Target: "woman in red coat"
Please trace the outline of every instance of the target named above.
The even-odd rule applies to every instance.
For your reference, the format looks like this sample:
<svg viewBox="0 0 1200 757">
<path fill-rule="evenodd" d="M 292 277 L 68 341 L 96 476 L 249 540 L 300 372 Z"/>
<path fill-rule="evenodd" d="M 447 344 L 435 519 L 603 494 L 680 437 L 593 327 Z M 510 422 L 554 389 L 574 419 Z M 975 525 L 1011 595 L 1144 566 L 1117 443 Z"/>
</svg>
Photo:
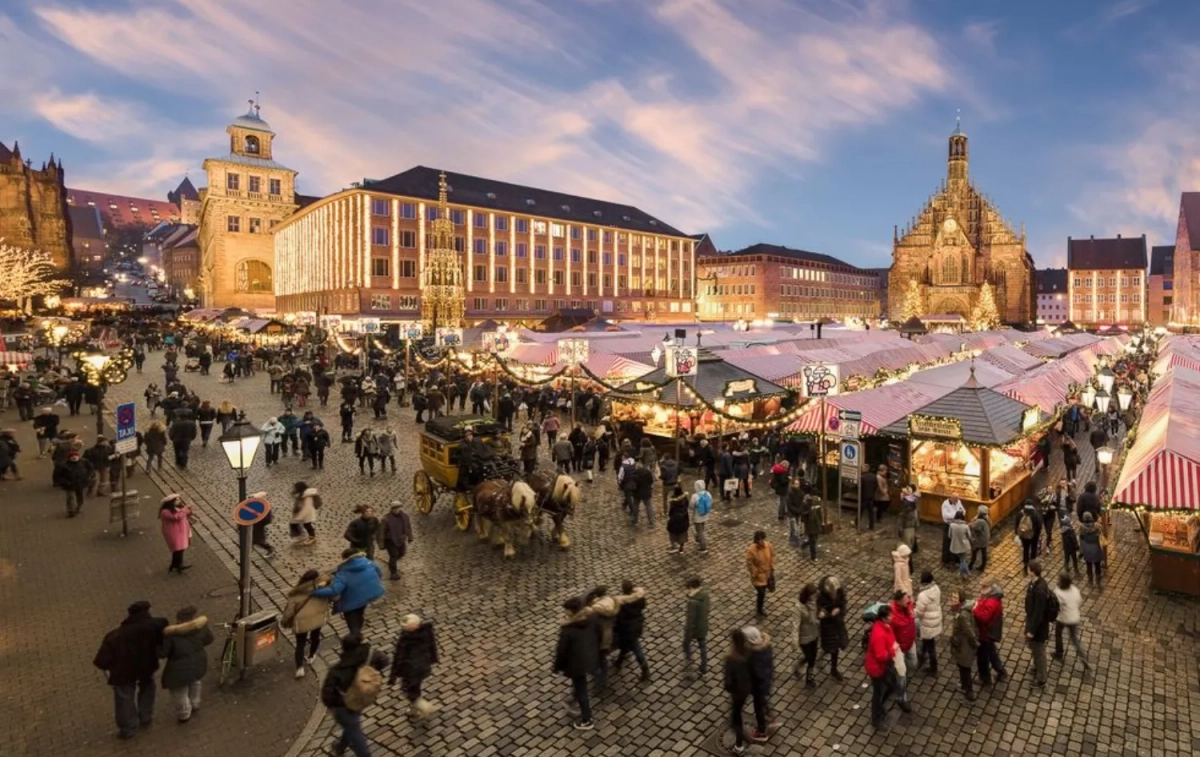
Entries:
<svg viewBox="0 0 1200 757">
<path fill-rule="evenodd" d="M 891 668 L 897 647 L 895 635 L 890 624 L 891 608 L 884 604 L 879 609 L 869 634 L 865 657 L 865 669 L 872 682 L 872 725 L 877 730 L 881 728 L 886 714 L 885 703 L 892 687 Z"/>
</svg>

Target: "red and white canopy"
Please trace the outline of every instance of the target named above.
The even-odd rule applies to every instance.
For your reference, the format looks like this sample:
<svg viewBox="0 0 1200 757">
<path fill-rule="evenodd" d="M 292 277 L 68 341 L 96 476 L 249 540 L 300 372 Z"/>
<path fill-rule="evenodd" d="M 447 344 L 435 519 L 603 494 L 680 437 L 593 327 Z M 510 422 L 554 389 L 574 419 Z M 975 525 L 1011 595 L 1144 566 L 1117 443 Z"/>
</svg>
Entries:
<svg viewBox="0 0 1200 757">
<path fill-rule="evenodd" d="M 34 359 L 34 355 L 28 352 L 4 351 L 0 351 L 0 366 L 14 365 L 23 366 L 32 363 Z"/>
<path fill-rule="evenodd" d="M 820 402 L 813 401 L 805 412 L 785 430 L 791 433 L 819 433 L 824 429 L 828 429 L 830 419 L 836 418 L 839 410 L 858 410 L 862 415 L 860 434 L 864 436 L 877 435 L 880 429 L 892 424 L 949 392 L 953 389 L 905 382 L 852 393 L 833 396 L 825 400 L 823 416 Z"/>
<path fill-rule="evenodd" d="M 1177 365 L 1158 380 L 1147 401 L 1139 426 L 1137 439 L 1128 453 L 1113 495 L 1113 502 L 1162 509 L 1200 509 L 1200 372 Z"/>
</svg>

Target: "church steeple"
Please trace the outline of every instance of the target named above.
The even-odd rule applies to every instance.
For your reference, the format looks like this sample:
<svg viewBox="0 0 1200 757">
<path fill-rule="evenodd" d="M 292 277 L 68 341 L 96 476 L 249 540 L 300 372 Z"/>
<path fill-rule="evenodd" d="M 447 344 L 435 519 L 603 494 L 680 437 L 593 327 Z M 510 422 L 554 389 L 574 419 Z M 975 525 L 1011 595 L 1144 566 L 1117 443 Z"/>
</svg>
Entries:
<svg viewBox="0 0 1200 757">
<path fill-rule="evenodd" d="M 966 182 L 968 175 L 968 138 L 961 128 L 961 117 L 957 117 L 956 122 L 956 127 L 949 139 L 948 162 L 948 176 L 949 182 L 952 186 L 959 182 Z"/>
</svg>

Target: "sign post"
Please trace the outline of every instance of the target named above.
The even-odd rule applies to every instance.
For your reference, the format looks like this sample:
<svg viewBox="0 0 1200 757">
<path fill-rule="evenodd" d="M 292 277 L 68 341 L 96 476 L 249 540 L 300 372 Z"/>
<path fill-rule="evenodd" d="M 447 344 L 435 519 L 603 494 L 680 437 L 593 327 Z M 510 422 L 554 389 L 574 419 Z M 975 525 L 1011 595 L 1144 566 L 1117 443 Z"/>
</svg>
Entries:
<svg viewBox="0 0 1200 757">
<path fill-rule="evenodd" d="M 125 403 L 117 406 L 116 417 L 116 435 L 115 452 L 122 457 L 120 469 L 120 506 L 123 538 L 128 536 L 128 500 L 126 468 L 126 455 L 137 450 L 136 411 L 136 403 Z"/>
<path fill-rule="evenodd" d="M 238 526 L 240 554 L 239 587 L 240 593 L 239 618 L 245 618 L 250 614 L 252 585 L 251 576 L 252 543 L 251 532 L 253 525 L 265 519 L 271 510 L 271 505 L 260 493 L 241 500 L 233 509 L 233 519 Z"/>
<path fill-rule="evenodd" d="M 851 440 L 843 438 L 839 444 L 840 451 L 839 472 L 839 507 L 848 502 L 853 503 L 856 511 L 856 524 L 861 522 L 861 514 L 862 500 L 861 496 L 862 446 L 858 440 Z M 847 482 L 851 482 L 853 489 L 852 496 L 847 490 Z"/>
<path fill-rule="evenodd" d="M 842 439 L 851 440 L 858 440 L 860 436 L 860 432 L 862 416 L 861 411 L 845 410 L 838 409 L 838 417 L 839 431 Z"/>
<path fill-rule="evenodd" d="M 668 348 L 666 352 L 666 372 L 669 377 L 675 377 L 675 456 L 677 461 L 681 466 L 682 440 L 680 432 L 680 416 L 682 400 L 681 396 L 683 379 L 688 376 L 695 377 L 698 372 L 698 348 L 688 347 L 683 344 L 686 334 L 683 330 L 677 330 L 676 337 L 677 345 Z M 695 386 L 695 378 L 692 385 Z"/>
</svg>

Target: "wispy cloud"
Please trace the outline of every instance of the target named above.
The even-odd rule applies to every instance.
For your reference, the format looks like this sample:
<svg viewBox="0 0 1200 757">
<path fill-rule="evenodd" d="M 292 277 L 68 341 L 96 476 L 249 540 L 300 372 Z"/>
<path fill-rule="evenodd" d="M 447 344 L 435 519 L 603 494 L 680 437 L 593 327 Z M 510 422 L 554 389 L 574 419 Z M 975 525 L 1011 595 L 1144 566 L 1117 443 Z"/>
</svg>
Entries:
<svg viewBox="0 0 1200 757">
<path fill-rule="evenodd" d="M 34 112 L 60 131 L 82 140 L 99 143 L 107 143 L 144 133 L 144 114 L 142 108 L 134 103 L 104 98 L 93 92 L 74 94 L 64 94 L 56 88 L 46 92 L 35 95 L 32 104 Z"/>
<path fill-rule="evenodd" d="M 581 8 L 548 0 L 374 0 L 332 7 L 324 0 L 291 0 L 284 14 L 272 0 L 164 0 L 155 4 L 101 9 L 62 4 L 36 11 L 46 28 L 69 49 L 131 81 L 214 104 L 204 124 L 213 135 L 205 151 L 188 139 L 178 147 L 167 137 L 165 164 L 195 164 L 224 145 L 219 132 L 249 88 L 264 91 L 264 115 L 279 134 L 275 156 L 300 170 L 303 189 L 325 191 L 421 163 L 637 204 L 686 229 L 711 229 L 755 214 L 749 195 L 764 168 L 797 167 L 822 158 L 842 130 L 881 123 L 949 86 L 950 76 L 935 38 L 892 5 L 866 0 L 833 4 L 816 0 L 758 0 L 751 6 L 737 0 L 619 0 L 586 4 L 587 17 L 572 15 Z M 48 100 L 42 114 L 68 133 L 92 139 L 111 137 L 121 126 L 109 118 L 89 127 L 86 114 L 114 103 L 85 93 Z M 605 39 L 624 35 L 631 18 L 643 15 L 638 34 L 653 41 L 628 69 L 614 69 Z"/>
<path fill-rule="evenodd" d="M 1119 0 L 1100 6 L 1095 13 L 1076 22 L 1067 27 L 1063 32 L 1065 36 L 1071 39 L 1080 40 L 1101 32 L 1121 21 L 1127 20 L 1146 11 L 1156 4 L 1157 0 Z"/>
<path fill-rule="evenodd" d="M 993 59 L 997 53 L 996 40 L 1004 26 L 1000 20 L 971 21 L 963 27 L 962 33 L 963 41 L 973 50 L 981 53 Z"/>
</svg>

